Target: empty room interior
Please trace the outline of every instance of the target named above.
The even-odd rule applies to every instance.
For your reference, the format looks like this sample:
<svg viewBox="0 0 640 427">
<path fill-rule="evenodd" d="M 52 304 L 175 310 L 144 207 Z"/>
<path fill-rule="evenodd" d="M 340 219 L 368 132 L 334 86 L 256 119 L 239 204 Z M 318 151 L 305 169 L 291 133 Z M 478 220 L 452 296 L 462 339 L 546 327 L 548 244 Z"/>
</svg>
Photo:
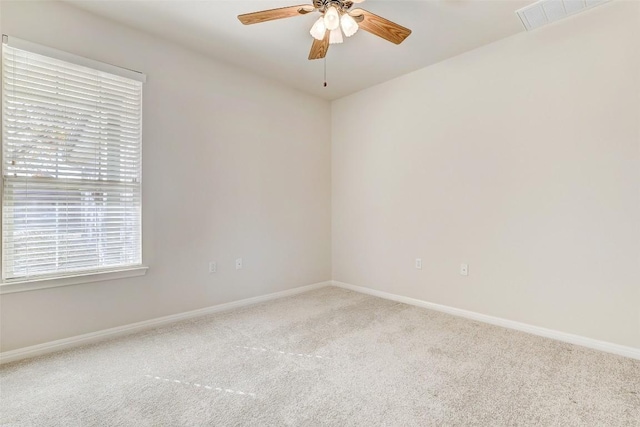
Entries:
<svg viewBox="0 0 640 427">
<path fill-rule="evenodd" d="M 315 0 L 302 4 L 278 0 L 74 0 L 62 1 L 0 0 L 0 31 L 2 35 L 2 279 L 0 283 L 0 426 L 640 426 L 640 2 L 635 0 Z"/>
</svg>

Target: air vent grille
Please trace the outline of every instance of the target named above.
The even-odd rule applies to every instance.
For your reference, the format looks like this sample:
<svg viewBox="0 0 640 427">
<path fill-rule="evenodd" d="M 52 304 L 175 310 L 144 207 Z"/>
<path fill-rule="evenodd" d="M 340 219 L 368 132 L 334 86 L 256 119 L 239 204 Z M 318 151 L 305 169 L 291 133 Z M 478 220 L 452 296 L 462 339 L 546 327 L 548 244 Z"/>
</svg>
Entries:
<svg viewBox="0 0 640 427">
<path fill-rule="evenodd" d="M 522 22 L 525 28 L 529 31 L 550 23 L 610 1 L 611 0 L 541 0 L 537 2 L 516 11 Z"/>
</svg>

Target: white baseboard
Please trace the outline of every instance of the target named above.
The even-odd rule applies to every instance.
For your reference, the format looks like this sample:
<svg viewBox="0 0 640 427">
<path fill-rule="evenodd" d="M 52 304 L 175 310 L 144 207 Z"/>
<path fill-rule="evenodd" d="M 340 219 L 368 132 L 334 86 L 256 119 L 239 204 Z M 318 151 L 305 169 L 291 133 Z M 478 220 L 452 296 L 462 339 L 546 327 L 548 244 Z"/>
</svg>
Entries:
<svg viewBox="0 0 640 427">
<path fill-rule="evenodd" d="M 227 303 L 205 308 L 149 320 L 72 337 L 0 353 L 0 364 L 7 363 L 109 339 L 184 320 L 273 300 L 306 292 L 328 286 L 333 286 L 394 301 L 442 312 L 461 317 L 520 331 L 614 354 L 640 360 L 640 349 L 597 340 L 581 336 L 535 326 L 510 320 L 438 304 L 368 288 L 335 281 L 327 281 L 283 291 Z"/>
<path fill-rule="evenodd" d="M 640 360 L 640 348 L 635 348 L 589 338 L 559 331 L 540 327 L 492 316 L 443 305 L 363 287 L 340 282 L 338 281 L 332 281 L 333 286 L 390 300 L 433 310 L 465 318 L 499 326 L 520 331 L 577 345 L 614 354 L 626 357 Z"/>
<path fill-rule="evenodd" d="M 0 364 L 2 364 L 46 354 L 108 339 L 192 318 L 233 309 L 282 298 L 306 292 L 331 285 L 332 281 L 326 281 L 283 291 L 212 306 L 205 308 L 135 323 L 94 332 L 9 351 L 0 353 Z"/>
</svg>

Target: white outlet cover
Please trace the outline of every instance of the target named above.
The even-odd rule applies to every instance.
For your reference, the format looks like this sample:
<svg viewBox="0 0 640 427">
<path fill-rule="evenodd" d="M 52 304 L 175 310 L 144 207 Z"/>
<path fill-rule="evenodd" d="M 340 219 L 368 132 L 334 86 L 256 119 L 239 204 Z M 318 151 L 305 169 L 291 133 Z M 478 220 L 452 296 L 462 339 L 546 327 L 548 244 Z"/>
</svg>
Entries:
<svg viewBox="0 0 640 427">
<path fill-rule="evenodd" d="M 415 268 L 418 269 L 422 269 L 422 260 L 420 258 L 416 258 L 415 261 Z"/>
<path fill-rule="evenodd" d="M 469 272 L 468 264 L 460 264 L 460 275 L 464 276 L 468 276 L 468 270 Z"/>
<path fill-rule="evenodd" d="M 242 269 L 242 258 L 237 258 L 235 263 L 236 267 L 237 270 Z"/>
<path fill-rule="evenodd" d="M 216 262 L 211 261 L 210 263 L 209 261 L 209 273 L 216 273 L 217 269 L 217 265 Z"/>
</svg>

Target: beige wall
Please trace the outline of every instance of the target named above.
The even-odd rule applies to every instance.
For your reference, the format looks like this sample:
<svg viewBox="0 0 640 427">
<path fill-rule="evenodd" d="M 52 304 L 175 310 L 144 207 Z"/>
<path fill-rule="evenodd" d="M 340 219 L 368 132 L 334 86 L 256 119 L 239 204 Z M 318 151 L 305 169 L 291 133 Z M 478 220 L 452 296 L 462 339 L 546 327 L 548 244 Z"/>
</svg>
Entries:
<svg viewBox="0 0 640 427">
<path fill-rule="evenodd" d="M 617 1 L 549 27 L 515 36 L 329 104 L 63 4 L 0 1 L 0 27 L 4 33 L 147 73 L 144 118 L 144 260 L 151 267 L 146 277 L 3 295 L 0 299 L 0 350 L 7 350 L 330 279 L 333 250 L 333 279 L 625 345 L 640 347 L 640 7 Z M 461 278 L 457 269 L 462 261 L 470 264 L 470 276 Z M 207 274 L 207 261 L 218 261 L 218 274 Z M 244 270 L 234 270 L 234 258 L 244 257 Z M 414 269 L 414 258 L 423 258 L 423 270 Z"/>
<path fill-rule="evenodd" d="M 330 279 L 330 104 L 212 60 L 64 4 L 49 2 L 0 2 L 1 24 L 4 33 L 98 60 L 145 72 L 149 77 L 144 89 L 143 166 L 143 205 L 144 261 L 150 268 L 146 277 L 3 295 L 0 300 L 1 350 L 5 351 L 75 335 L 323 281 Z M 218 274 L 208 275 L 208 260 L 218 261 Z M 244 270 L 235 271 L 234 259 L 243 257 Z"/>
<path fill-rule="evenodd" d="M 637 2 L 617 1 L 530 33 L 522 33 L 339 100 L 332 104 L 333 128 L 332 139 L 333 279 L 353 284 L 629 346 L 640 347 L 640 14 Z M 469 263 L 470 275 L 464 278 L 457 273 L 461 262 Z M 414 258 L 423 258 L 423 270 L 414 269 Z"/>
</svg>

